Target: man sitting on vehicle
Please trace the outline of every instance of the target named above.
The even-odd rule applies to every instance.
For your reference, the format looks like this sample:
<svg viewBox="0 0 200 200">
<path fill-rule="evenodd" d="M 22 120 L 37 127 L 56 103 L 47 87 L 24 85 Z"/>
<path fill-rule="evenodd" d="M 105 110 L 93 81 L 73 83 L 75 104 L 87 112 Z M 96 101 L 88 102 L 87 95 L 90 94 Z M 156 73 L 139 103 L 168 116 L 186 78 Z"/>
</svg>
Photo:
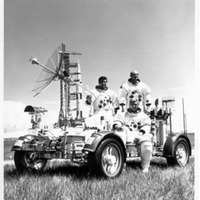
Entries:
<svg viewBox="0 0 200 200">
<path fill-rule="evenodd" d="M 151 120 L 149 116 L 143 112 L 139 105 L 141 101 L 142 97 L 140 93 L 136 90 L 132 90 L 129 94 L 128 99 L 128 107 L 126 111 L 127 112 L 118 112 L 114 118 L 113 127 L 113 131 L 114 129 L 115 133 L 121 135 L 123 140 L 125 144 L 131 143 L 136 144 L 139 150 L 141 159 L 141 167 L 143 171 L 143 172 L 147 173 L 150 165 L 150 161 L 152 157 L 152 135 L 150 132 Z"/>
<path fill-rule="evenodd" d="M 113 117 L 115 113 L 115 108 L 118 106 L 117 97 L 116 93 L 112 90 L 107 87 L 107 77 L 103 76 L 101 76 L 98 80 L 98 85 L 91 92 L 92 95 L 87 95 L 86 98 L 86 103 L 87 105 L 91 105 L 93 112 L 90 114 L 93 115 L 85 120 L 86 124 L 86 127 L 97 127 L 101 130 L 104 129 L 109 129 L 108 127 L 112 125 L 113 121 Z M 106 128 L 104 123 L 104 121 L 107 125 L 107 127 Z"/>
</svg>

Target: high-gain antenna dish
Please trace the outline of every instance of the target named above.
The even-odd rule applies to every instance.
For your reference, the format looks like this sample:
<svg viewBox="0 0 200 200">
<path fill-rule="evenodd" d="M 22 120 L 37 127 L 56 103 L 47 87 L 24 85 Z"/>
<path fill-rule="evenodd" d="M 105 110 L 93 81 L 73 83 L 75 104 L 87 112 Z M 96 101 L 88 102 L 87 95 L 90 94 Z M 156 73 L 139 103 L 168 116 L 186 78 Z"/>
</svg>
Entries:
<svg viewBox="0 0 200 200">
<path fill-rule="evenodd" d="M 61 72 L 60 71 L 62 65 L 61 60 L 62 55 L 59 53 L 61 50 L 61 46 L 59 46 L 50 57 L 47 62 L 46 65 L 43 65 L 37 61 L 37 58 L 30 58 L 31 63 L 34 64 L 38 65 L 42 67 L 42 70 L 37 80 L 36 79 L 36 84 L 33 90 L 31 91 L 35 92 L 35 93 L 34 97 L 41 93 L 44 90 L 55 80 L 58 80 Z"/>
<path fill-rule="evenodd" d="M 83 86 L 81 80 L 81 71 L 79 63 L 71 63 L 69 57 L 71 55 L 81 55 L 80 53 L 65 51 L 65 45 L 61 44 L 54 52 L 45 65 L 41 65 L 36 58 L 30 58 L 30 62 L 37 65 L 41 66 L 42 70 L 36 82 L 36 87 L 31 91 L 35 92 L 35 96 L 39 95 L 45 89 L 53 82 L 51 81 L 60 80 L 60 104 L 59 123 L 59 127 L 62 127 L 64 122 L 64 127 L 68 126 L 68 122 L 70 121 L 71 113 L 72 109 L 70 105 L 71 99 L 76 100 L 77 104 L 76 107 L 77 115 L 77 119 L 80 118 L 82 119 L 82 112 L 81 108 L 82 96 L 82 88 L 84 89 L 94 96 L 95 96 L 93 92 Z M 71 93 L 70 87 L 75 86 L 76 88 L 74 93 Z M 75 68 L 76 72 L 72 73 L 69 68 Z M 73 75 L 77 76 L 77 79 L 71 80 L 73 79 Z"/>
<path fill-rule="evenodd" d="M 64 75 L 66 78 L 66 73 L 64 69 L 62 69 L 63 59 L 64 54 L 73 55 L 81 55 L 81 53 L 74 52 L 68 51 L 62 52 L 63 44 L 61 44 L 54 52 L 50 57 L 47 62 L 46 65 L 44 65 L 38 62 L 37 58 L 35 58 L 31 57 L 29 61 L 33 64 L 34 64 L 38 65 L 42 67 L 42 70 L 37 80 L 36 81 L 36 85 L 32 91 L 36 93 L 35 94 L 34 97 L 38 95 L 49 86 L 52 82 L 52 81 L 63 80 L 64 80 Z M 74 84 L 76 84 L 83 88 L 87 91 L 93 95 L 95 95 L 93 93 L 81 84 L 81 86 L 78 82 Z M 70 66 L 73 67 L 73 64 L 76 68 L 77 64 L 77 63 L 70 63 Z M 71 82 L 73 82 L 72 79 Z"/>
</svg>

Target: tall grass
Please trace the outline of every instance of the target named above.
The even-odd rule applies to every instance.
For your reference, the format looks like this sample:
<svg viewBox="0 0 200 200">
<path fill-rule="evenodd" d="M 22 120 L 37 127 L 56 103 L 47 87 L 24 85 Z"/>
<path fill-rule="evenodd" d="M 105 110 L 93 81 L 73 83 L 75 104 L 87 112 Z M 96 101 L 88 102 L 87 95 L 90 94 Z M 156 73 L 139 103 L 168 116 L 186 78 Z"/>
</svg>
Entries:
<svg viewBox="0 0 200 200">
<path fill-rule="evenodd" d="M 64 163 L 49 165 L 45 168 L 45 171 L 39 174 L 18 174 L 18 173 L 13 165 L 6 165 L 4 168 L 4 199 L 7 200 L 121 200 L 119 199 L 128 200 L 187 200 L 194 200 L 194 158 L 191 158 L 189 164 L 183 168 L 177 167 L 168 167 L 164 158 L 154 158 L 151 163 L 151 167 L 149 173 L 143 174 L 139 168 L 140 160 L 135 160 L 127 163 L 126 169 L 118 178 L 112 179 L 106 179 L 94 177 L 91 177 L 86 167 L 70 166 Z"/>
</svg>

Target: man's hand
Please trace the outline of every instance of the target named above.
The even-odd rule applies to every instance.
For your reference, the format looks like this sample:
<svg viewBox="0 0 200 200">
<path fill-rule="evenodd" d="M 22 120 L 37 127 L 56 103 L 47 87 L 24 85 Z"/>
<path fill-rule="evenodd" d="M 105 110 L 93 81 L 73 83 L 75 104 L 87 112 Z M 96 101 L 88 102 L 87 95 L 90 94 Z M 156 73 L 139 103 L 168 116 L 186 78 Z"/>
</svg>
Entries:
<svg viewBox="0 0 200 200">
<path fill-rule="evenodd" d="M 141 138 L 137 137 L 134 139 L 134 143 L 137 145 L 139 145 L 140 141 L 140 139 Z"/>
<path fill-rule="evenodd" d="M 87 105 L 91 105 L 92 103 L 92 96 L 91 95 L 87 95 L 86 98 L 86 103 Z"/>
<path fill-rule="evenodd" d="M 120 131 L 124 130 L 123 129 L 119 124 L 113 124 L 113 130 Z"/>
</svg>

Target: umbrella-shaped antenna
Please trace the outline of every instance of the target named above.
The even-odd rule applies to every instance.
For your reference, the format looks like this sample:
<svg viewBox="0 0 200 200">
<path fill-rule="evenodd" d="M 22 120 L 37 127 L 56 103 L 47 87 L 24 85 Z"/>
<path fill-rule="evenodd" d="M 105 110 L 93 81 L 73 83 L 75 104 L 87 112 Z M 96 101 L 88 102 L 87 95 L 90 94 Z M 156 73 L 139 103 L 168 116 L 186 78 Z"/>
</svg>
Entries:
<svg viewBox="0 0 200 200">
<path fill-rule="evenodd" d="M 64 124 L 66 128 L 68 116 L 70 115 L 70 87 L 72 83 L 73 82 L 81 87 L 84 87 L 79 83 L 75 83 L 75 82 L 71 80 L 71 76 L 69 68 L 73 67 L 77 68 L 77 63 L 75 64 L 69 62 L 69 55 L 81 55 L 80 53 L 70 52 L 65 51 L 65 45 L 61 44 L 54 52 L 47 62 L 46 65 L 41 64 L 36 58 L 30 58 L 31 63 L 34 64 L 38 65 L 42 67 L 42 70 L 36 82 L 36 86 L 35 87 L 32 91 L 34 91 L 36 96 L 46 89 L 54 80 L 60 80 L 60 105 L 59 124 L 64 118 L 65 123 Z"/>
<path fill-rule="evenodd" d="M 36 96 L 46 89 L 52 82 L 52 81 L 60 79 L 59 78 L 60 73 L 61 75 L 61 66 L 62 62 L 61 60 L 62 58 L 60 53 L 58 52 L 61 50 L 61 46 L 59 46 L 54 52 L 48 60 L 46 64 L 47 65 L 44 65 L 38 62 L 39 61 L 35 58 L 30 58 L 31 63 L 34 64 L 38 65 L 42 67 L 42 70 L 37 80 L 36 79 L 36 84 L 34 89 L 31 91 L 35 92 L 35 95 L 33 96 Z"/>
</svg>

